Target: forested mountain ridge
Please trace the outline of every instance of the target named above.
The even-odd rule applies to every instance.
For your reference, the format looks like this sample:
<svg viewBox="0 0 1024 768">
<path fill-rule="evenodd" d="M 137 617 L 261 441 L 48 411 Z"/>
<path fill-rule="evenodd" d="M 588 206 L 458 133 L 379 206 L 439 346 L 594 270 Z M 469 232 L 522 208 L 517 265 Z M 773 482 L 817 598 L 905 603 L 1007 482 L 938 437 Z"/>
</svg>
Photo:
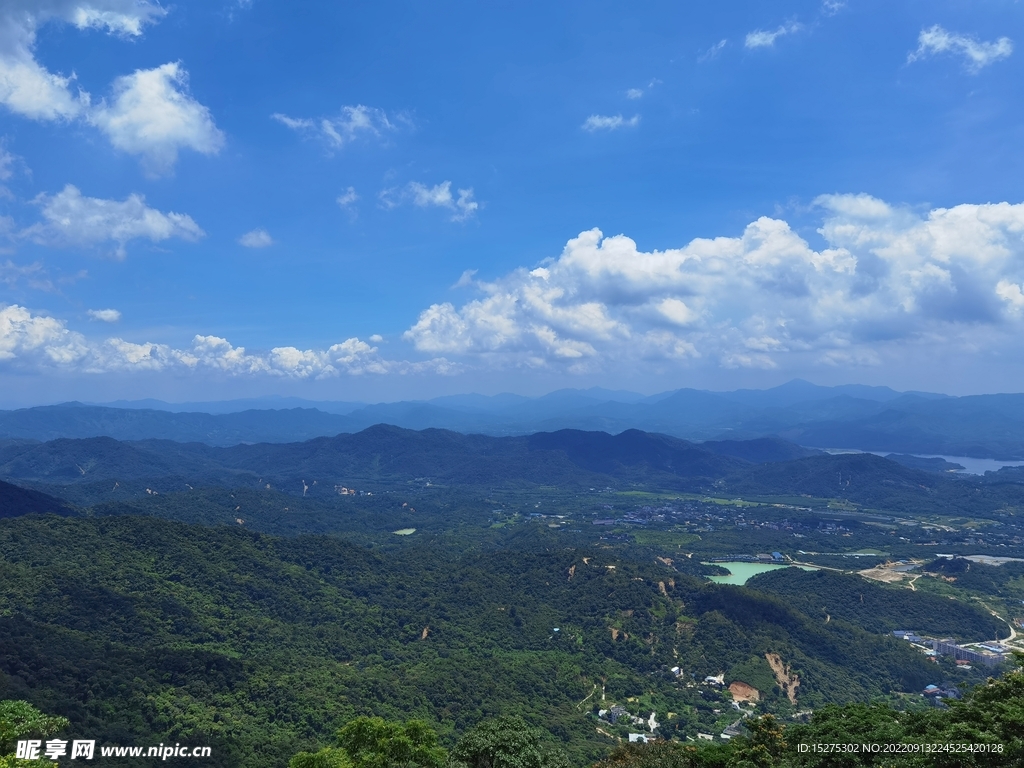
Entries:
<svg viewBox="0 0 1024 768">
<path fill-rule="evenodd" d="M 377 425 L 358 433 L 287 444 L 272 443 L 216 448 L 197 443 L 158 441 L 119 442 L 110 438 L 64 439 L 43 443 L 16 442 L 0 446 L 0 476 L 58 483 L 79 483 L 102 479 L 173 476 L 202 478 L 235 473 L 262 477 L 273 483 L 292 482 L 302 478 L 329 483 L 352 481 L 385 482 L 424 478 L 468 485 L 522 481 L 543 484 L 573 483 L 579 485 L 653 473 L 661 480 L 711 478 L 746 466 L 748 461 L 707 451 L 687 441 L 630 430 L 616 436 L 567 430 L 555 433 L 500 438 L 432 429 L 417 432 L 387 425 Z"/>
<path fill-rule="evenodd" d="M 697 681 L 710 674 L 749 675 L 752 661 L 777 652 L 801 677 L 801 703 L 810 706 L 920 688 L 931 679 L 931 665 L 904 644 L 839 621 L 824 624 L 765 594 L 694 580 L 663 565 L 611 561 L 599 551 L 501 551 L 440 558 L 428 546 L 385 556 L 327 537 L 274 538 L 231 528 L 200 528 L 148 518 L 44 518 L 31 516 L 0 522 L 0 698 L 23 698 L 110 741 L 186 740 L 216 745 L 217 765 L 278 766 L 287 755 L 325 741 L 339 721 L 357 714 L 426 717 L 451 735 L 487 716 L 518 712 L 563 740 L 577 758 L 598 756 L 607 743 L 593 729 L 590 704 L 578 705 L 601 686 L 612 701 L 639 695 L 674 730 L 717 718 L 701 692 L 679 684 L 667 669 L 680 664 Z M 765 690 L 765 701 L 788 707 L 782 692 Z"/>
<path fill-rule="evenodd" d="M 115 493 L 119 484 L 153 482 L 152 491 L 208 485 L 252 488 L 269 486 L 294 495 L 332 495 L 341 486 L 375 490 L 411 483 L 487 488 L 498 487 L 556 486 L 566 490 L 608 486 L 703 493 L 710 491 L 752 495 L 797 495 L 848 500 L 869 507 L 905 511 L 929 508 L 952 514 L 989 514 L 1000 509 L 1024 505 L 1024 484 L 923 471 L 869 454 L 809 455 L 797 446 L 777 440 L 727 441 L 704 446 L 664 435 L 629 430 L 618 435 L 570 430 L 519 437 L 494 437 L 431 429 L 418 432 L 379 424 L 355 434 L 345 434 L 298 443 L 265 443 L 224 448 L 156 440 L 123 443 L 110 438 L 62 439 L 44 443 L 14 441 L 0 444 L 0 477 L 61 495 L 60 488 L 89 487 L 88 504 L 126 497 Z"/>
</svg>

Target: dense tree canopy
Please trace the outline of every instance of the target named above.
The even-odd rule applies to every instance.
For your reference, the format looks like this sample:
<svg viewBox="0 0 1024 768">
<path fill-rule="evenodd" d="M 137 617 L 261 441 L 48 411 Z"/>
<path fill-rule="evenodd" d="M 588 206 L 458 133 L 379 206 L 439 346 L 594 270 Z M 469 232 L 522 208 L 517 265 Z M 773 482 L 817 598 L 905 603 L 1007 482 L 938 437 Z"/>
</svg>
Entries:
<svg viewBox="0 0 1024 768">
<path fill-rule="evenodd" d="M 41 740 L 57 733 L 68 726 L 69 722 L 66 718 L 46 715 L 27 702 L 19 700 L 0 700 L 0 768 L 22 767 L 53 765 L 49 761 L 40 759 L 31 761 L 16 758 L 16 743 L 20 740 L 34 739 Z"/>
<path fill-rule="evenodd" d="M 528 726 L 520 716 L 509 716 L 486 721 L 464 734 L 452 751 L 450 757 L 450 768 L 569 768 L 566 759 L 560 750 L 544 745 L 541 732 Z"/>
</svg>

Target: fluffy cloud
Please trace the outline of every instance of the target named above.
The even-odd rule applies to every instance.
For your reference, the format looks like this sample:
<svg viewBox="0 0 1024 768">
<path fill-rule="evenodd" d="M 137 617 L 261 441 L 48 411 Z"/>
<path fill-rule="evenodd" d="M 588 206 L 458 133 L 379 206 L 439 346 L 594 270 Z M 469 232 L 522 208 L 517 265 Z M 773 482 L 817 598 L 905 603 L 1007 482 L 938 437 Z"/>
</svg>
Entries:
<svg viewBox="0 0 1024 768">
<path fill-rule="evenodd" d="M 581 127 L 588 132 L 594 132 L 600 130 L 616 130 L 622 128 L 635 127 L 640 124 L 640 115 L 634 115 L 632 118 L 626 119 L 621 115 L 608 116 L 594 115 L 590 115 Z"/>
<path fill-rule="evenodd" d="M 115 309 L 103 309 L 99 310 L 88 310 L 87 313 L 92 320 L 109 323 L 115 323 L 119 321 L 122 316 L 121 312 Z"/>
<path fill-rule="evenodd" d="M 777 39 L 783 36 L 794 33 L 803 28 L 800 24 L 794 22 L 786 25 L 781 25 L 774 30 L 756 30 L 747 34 L 745 38 L 745 47 L 749 49 L 753 49 L 769 47 L 773 47 Z"/>
<path fill-rule="evenodd" d="M 68 120 L 82 117 L 104 132 L 116 148 L 141 157 L 148 174 L 164 174 L 173 166 L 180 148 L 190 148 L 209 155 L 220 150 L 224 137 L 214 124 L 208 110 L 187 94 L 187 76 L 180 64 L 172 62 L 150 70 L 140 70 L 114 81 L 112 100 L 93 104 L 89 93 L 74 87 L 75 74 L 51 73 L 35 59 L 34 50 L 38 28 L 51 21 L 71 24 L 79 29 L 100 29 L 125 38 L 141 36 L 144 26 L 165 16 L 166 10 L 149 0 L 5 0 L 0 11 L 0 102 L 13 112 L 34 120 Z"/>
<path fill-rule="evenodd" d="M 133 239 L 144 238 L 156 243 L 173 237 L 194 241 L 204 236 L 204 232 L 188 215 L 171 212 L 165 213 L 147 206 L 143 196 L 134 194 L 122 201 L 86 197 L 74 186 L 68 185 L 59 193 L 53 196 L 41 195 L 34 200 L 42 209 L 43 221 L 25 230 L 22 235 L 40 244 L 62 247 L 73 246 L 95 247 L 110 243 L 115 245 L 114 256 L 124 258 L 126 244 Z"/>
<path fill-rule="evenodd" d="M 293 118 L 281 113 L 275 113 L 270 117 L 293 130 L 322 139 L 330 148 L 339 149 L 362 136 L 379 136 L 396 129 L 396 125 L 383 110 L 363 105 L 343 106 L 337 116 L 328 118 Z"/>
<path fill-rule="evenodd" d="M 261 248 L 268 247 L 274 244 L 274 240 L 266 230 L 262 228 L 258 228 L 245 233 L 240 237 L 238 242 L 245 247 L 252 248 Z"/>
<path fill-rule="evenodd" d="M 0 306 L 0 365 L 38 371 L 57 369 L 86 373 L 158 371 L 183 374 L 208 372 L 232 376 L 272 376 L 296 379 L 320 379 L 346 375 L 439 373 L 446 374 L 457 372 L 460 368 L 443 358 L 414 362 L 384 359 L 378 352 L 378 348 L 357 338 L 351 338 L 322 350 L 277 347 L 263 352 L 251 352 L 220 337 L 196 335 L 188 348 L 180 349 L 153 342 L 136 343 L 116 337 L 95 341 L 67 328 L 65 321 L 35 313 L 20 305 Z M 113 323 L 121 316 L 116 310 L 99 310 L 88 313 L 95 319 Z"/>
<path fill-rule="evenodd" d="M 53 318 L 37 315 L 18 305 L 0 306 L 0 361 L 40 360 L 52 365 L 72 365 L 82 360 L 89 352 L 83 336 L 67 329 L 63 322 Z"/>
<path fill-rule="evenodd" d="M 580 371 L 641 360 L 659 364 L 694 359 L 727 367 L 773 367 L 790 358 L 822 364 L 869 364 L 887 350 L 910 344 L 987 344 L 994 334 L 1010 338 L 1024 330 L 1024 204 L 961 205 L 920 215 L 866 195 L 827 195 L 815 201 L 824 218 L 818 231 L 826 247 L 814 248 L 785 221 L 765 216 L 749 224 L 739 236 L 695 239 L 681 248 L 644 253 L 625 235 L 605 237 L 595 228 L 569 241 L 561 255 L 532 269 L 520 268 L 490 283 L 470 280 L 482 295 L 458 307 L 448 301 L 427 307 L 404 336 L 423 352 L 474 357 L 500 365 L 561 366 Z"/>
<path fill-rule="evenodd" d="M 974 38 L 949 32 L 937 24 L 929 28 L 921 31 L 918 40 L 918 48 L 908 55 L 908 63 L 940 53 L 950 53 L 960 55 L 964 59 L 967 70 L 975 74 L 988 65 L 1011 55 L 1013 50 L 1013 42 L 1006 36 L 992 42 L 977 41 Z"/>
<path fill-rule="evenodd" d="M 33 119 L 50 120 L 74 118 L 89 106 L 89 95 L 83 92 L 72 93 L 73 75 L 52 74 L 35 59 L 34 51 L 38 27 L 52 20 L 71 24 L 80 29 L 104 29 L 109 33 L 127 37 L 137 37 L 145 24 L 161 17 L 167 12 L 156 3 L 133 0 L 50 0 L 44 3 L 33 0 L 5 0 L 0 10 L 0 101 L 11 111 Z"/>
<path fill-rule="evenodd" d="M 149 175 L 161 175 L 173 168 L 179 149 L 188 148 L 207 155 L 217 153 L 224 144 L 223 134 L 215 125 L 209 110 L 190 96 L 187 87 L 187 74 L 179 63 L 170 63 L 151 69 L 138 71 L 115 80 L 111 102 L 104 101 L 89 112 L 89 120 L 106 134 L 115 148 L 141 157 Z"/>
</svg>

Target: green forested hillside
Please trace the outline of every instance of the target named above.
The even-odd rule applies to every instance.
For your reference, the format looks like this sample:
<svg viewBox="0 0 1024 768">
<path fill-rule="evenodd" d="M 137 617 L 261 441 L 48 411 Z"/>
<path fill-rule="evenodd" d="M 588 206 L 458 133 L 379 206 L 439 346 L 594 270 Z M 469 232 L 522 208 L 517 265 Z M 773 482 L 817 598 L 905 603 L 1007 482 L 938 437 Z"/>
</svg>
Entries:
<svg viewBox="0 0 1024 768">
<path fill-rule="evenodd" d="M 1009 629 L 1005 623 L 978 606 L 932 594 L 912 592 L 904 587 L 883 586 L 857 576 L 841 574 L 824 570 L 810 571 L 788 568 L 758 575 L 746 583 L 749 588 L 774 594 L 811 616 L 825 616 L 846 621 L 873 632 L 884 633 L 897 629 L 907 629 L 937 636 L 951 636 L 963 642 L 970 642 L 1008 637 Z"/>
<path fill-rule="evenodd" d="M 928 511 L 939 514 L 988 514 L 1003 507 L 1020 505 L 1024 498 L 1024 485 L 1004 484 L 987 484 L 971 477 L 934 473 L 911 468 L 871 454 L 837 454 L 811 457 L 748 467 L 723 479 L 722 488 L 736 494 L 803 494 L 814 497 L 844 499 L 869 507 L 903 513 Z"/>
<path fill-rule="evenodd" d="M 434 429 L 417 432 L 379 424 L 354 435 L 319 438 L 302 443 L 242 445 L 226 448 L 154 440 L 126 443 L 107 438 L 0 443 L 0 476 L 91 504 L 154 491 L 164 492 L 202 486 L 275 489 L 296 496 L 327 496 L 343 486 L 376 491 L 414 484 L 424 488 L 426 483 L 475 489 L 557 487 L 565 492 L 607 487 L 661 491 L 835 499 L 901 514 L 990 515 L 1024 508 L 1024 486 L 921 471 L 869 454 L 812 456 L 758 464 L 742 459 L 771 454 L 773 445 L 781 458 L 792 458 L 785 444 L 712 444 L 708 449 L 674 438 L 631 430 L 617 435 L 569 430 L 506 438 L 462 434 Z"/>
<path fill-rule="evenodd" d="M 254 474 L 273 484 L 294 482 L 300 478 L 323 483 L 403 481 L 417 477 L 474 485 L 510 481 L 580 485 L 619 476 L 652 472 L 661 479 L 717 476 L 740 467 L 744 462 L 710 453 L 681 440 L 634 431 L 615 436 L 571 431 L 511 438 L 468 435 L 433 429 L 417 432 L 379 424 L 357 434 L 315 439 L 302 443 L 241 445 L 218 449 L 201 444 L 151 440 L 128 443 L 105 438 L 10 444 L 0 449 L 0 475 L 60 483 L 170 476 L 203 478 L 234 473 Z"/>
<path fill-rule="evenodd" d="M 186 741 L 216 745 L 216 765 L 275 766 L 297 751 L 329 742 L 333 727 L 353 715 L 420 716 L 437 725 L 445 741 L 490 715 L 520 714 L 561 741 L 576 762 L 597 757 L 613 743 L 595 730 L 591 711 L 616 700 L 646 715 L 652 708 L 671 734 L 721 726 L 724 702 L 712 691 L 683 683 L 740 667 L 753 658 L 776 652 L 800 677 L 801 707 L 875 696 L 897 689 L 919 690 L 937 671 L 903 644 L 838 622 L 828 625 L 758 592 L 712 585 L 673 572 L 658 562 L 650 566 L 615 560 L 602 551 L 488 550 L 455 557 L 422 546 L 384 555 L 325 536 L 274 538 L 230 528 L 207 528 L 139 517 L 60 518 L 29 516 L 0 523 L 0 698 L 23 698 L 109 742 Z M 778 689 L 766 692 L 766 707 L 789 707 Z M 668 673 L 670 665 L 684 668 L 682 680 Z"/>
<path fill-rule="evenodd" d="M 1024 562 L 1008 562 L 1001 565 L 989 565 L 958 557 L 956 558 L 938 558 L 925 565 L 923 571 L 936 575 L 959 587 L 989 595 L 994 595 L 1012 599 L 1016 601 L 1024 599 Z"/>
</svg>

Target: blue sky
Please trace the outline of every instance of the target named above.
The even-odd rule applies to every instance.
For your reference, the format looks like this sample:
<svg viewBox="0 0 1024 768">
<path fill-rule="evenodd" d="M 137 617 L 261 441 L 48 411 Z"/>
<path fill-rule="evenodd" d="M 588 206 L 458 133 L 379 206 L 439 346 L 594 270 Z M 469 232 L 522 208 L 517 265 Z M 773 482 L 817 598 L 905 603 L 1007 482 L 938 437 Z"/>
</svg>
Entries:
<svg viewBox="0 0 1024 768">
<path fill-rule="evenodd" d="M 610 386 L 649 392 L 684 386 L 722 389 L 775 385 L 798 375 L 821 383 L 861 382 L 951 392 L 1020 391 L 1024 321 L 1024 108 L 1019 2 L 823 2 L 302 3 L 214 0 L 161 5 L 134 0 L 0 0 L 0 207 L 0 405 L 117 398 L 212 399 L 277 393 L 336 399 L 399 399 L 469 391 L 539 393 L 564 386 Z"/>
</svg>

